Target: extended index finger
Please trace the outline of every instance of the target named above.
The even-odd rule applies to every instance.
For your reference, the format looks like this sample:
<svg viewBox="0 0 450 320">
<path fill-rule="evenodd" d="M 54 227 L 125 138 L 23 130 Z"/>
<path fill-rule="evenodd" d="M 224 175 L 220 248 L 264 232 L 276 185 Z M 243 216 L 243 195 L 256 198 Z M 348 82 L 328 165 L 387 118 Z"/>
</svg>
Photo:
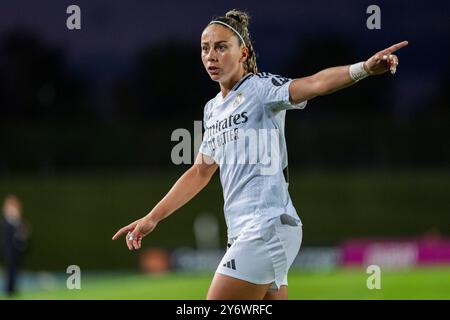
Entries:
<svg viewBox="0 0 450 320">
<path fill-rule="evenodd" d="M 383 49 L 383 54 L 390 54 L 408 45 L 408 41 L 402 41 L 402 42 L 395 44 L 384 50 Z"/>
<path fill-rule="evenodd" d="M 135 228 L 128 226 L 121 228 L 120 230 L 116 232 L 116 233 L 112 238 L 112 240 L 115 240 L 119 238 L 122 234 L 133 230 Z"/>
</svg>

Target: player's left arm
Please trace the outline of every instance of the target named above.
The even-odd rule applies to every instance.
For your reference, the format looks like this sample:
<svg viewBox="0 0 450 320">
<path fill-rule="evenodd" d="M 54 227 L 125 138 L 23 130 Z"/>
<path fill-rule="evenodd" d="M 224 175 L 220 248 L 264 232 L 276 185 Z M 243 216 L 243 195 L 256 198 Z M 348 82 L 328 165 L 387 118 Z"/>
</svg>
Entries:
<svg viewBox="0 0 450 320">
<path fill-rule="evenodd" d="M 350 67 L 349 65 L 325 69 L 313 75 L 293 80 L 289 87 L 289 95 L 291 104 L 297 104 L 315 97 L 329 94 L 352 85 L 358 81 L 350 76 Z M 394 74 L 398 65 L 398 57 L 392 53 L 407 45 L 408 41 L 403 41 L 378 52 L 361 65 L 364 69 L 358 71 L 366 75 L 379 75 L 389 71 Z"/>
</svg>

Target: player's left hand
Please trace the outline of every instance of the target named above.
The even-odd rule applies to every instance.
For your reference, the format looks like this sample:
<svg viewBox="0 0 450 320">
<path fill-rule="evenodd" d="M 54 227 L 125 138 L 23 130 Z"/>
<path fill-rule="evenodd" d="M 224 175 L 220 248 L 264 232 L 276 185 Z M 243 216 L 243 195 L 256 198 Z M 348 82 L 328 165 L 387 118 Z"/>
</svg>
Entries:
<svg viewBox="0 0 450 320">
<path fill-rule="evenodd" d="M 382 74 L 389 71 L 393 74 L 395 74 L 397 67 L 399 63 L 398 57 L 392 53 L 408 45 L 408 41 L 403 41 L 393 45 L 377 53 L 370 58 L 364 63 L 364 67 L 367 72 L 371 75 L 377 75 Z"/>
</svg>

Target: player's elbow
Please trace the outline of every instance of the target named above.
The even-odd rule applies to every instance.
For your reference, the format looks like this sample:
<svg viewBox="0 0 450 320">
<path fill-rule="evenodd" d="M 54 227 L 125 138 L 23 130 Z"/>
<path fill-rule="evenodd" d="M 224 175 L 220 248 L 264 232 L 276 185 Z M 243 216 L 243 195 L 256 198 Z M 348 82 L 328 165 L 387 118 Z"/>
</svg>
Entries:
<svg viewBox="0 0 450 320">
<path fill-rule="evenodd" d="M 211 165 L 203 163 L 195 163 L 190 169 L 194 177 L 198 180 L 205 184 L 207 184 L 210 180 L 217 168 L 216 164 L 211 164 Z"/>
<path fill-rule="evenodd" d="M 316 96 L 322 96 L 331 94 L 341 89 L 344 86 L 339 86 L 335 83 L 336 81 L 331 79 L 324 74 L 323 73 L 319 73 L 311 77 L 312 78 L 311 83 L 311 90 L 315 97 Z"/>
<path fill-rule="evenodd" d="M 293 81 L 289 89 L 290 97 L 290 102 L 293 104 L 298 104 L 305 101 L 310 100 L 318 96 L 322 95 L 322 91 L 324 90 L 323 83 L 317 79 L 313 75 L 308 77 L 300 78 Z"/>
<path fill-rule="evenodd" d="M 315 75 L 310 77 L 309 84 L 310 89 L 309 90 L 311 96 L 314 97 L 326 95 L 332 92 L 331 88 L 327 85 L 327 83 L 323 77 L 319 77 L 318 75 Z"/>
</svg>

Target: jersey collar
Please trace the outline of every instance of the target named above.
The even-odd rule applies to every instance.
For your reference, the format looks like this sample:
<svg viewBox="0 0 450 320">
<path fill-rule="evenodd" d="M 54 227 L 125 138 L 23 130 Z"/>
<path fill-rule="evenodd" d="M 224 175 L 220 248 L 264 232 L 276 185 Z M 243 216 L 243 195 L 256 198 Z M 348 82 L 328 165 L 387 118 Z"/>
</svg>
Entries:
<svg viewBox="0 0 450 320">
<path fill-rule="evenodd" d="M 236 91 L 247 79 L 251 78 L 254 74 L 253 73 L 249 73 L 247 74 L 243 77 L 235 84 L 231 90 L 232 91 Z"/>
<path fill-rule="evenodd" d="M 220 90 L 216 97 L 219 99 L 219 103 L 223 103 L 224 101 L 228 99 L 232 92 L 236 91 L 243 83 L 254 75 L 253 73 L 248 73 L 239 80 L 233 87 L 224 99 Z"/>
</svg>

